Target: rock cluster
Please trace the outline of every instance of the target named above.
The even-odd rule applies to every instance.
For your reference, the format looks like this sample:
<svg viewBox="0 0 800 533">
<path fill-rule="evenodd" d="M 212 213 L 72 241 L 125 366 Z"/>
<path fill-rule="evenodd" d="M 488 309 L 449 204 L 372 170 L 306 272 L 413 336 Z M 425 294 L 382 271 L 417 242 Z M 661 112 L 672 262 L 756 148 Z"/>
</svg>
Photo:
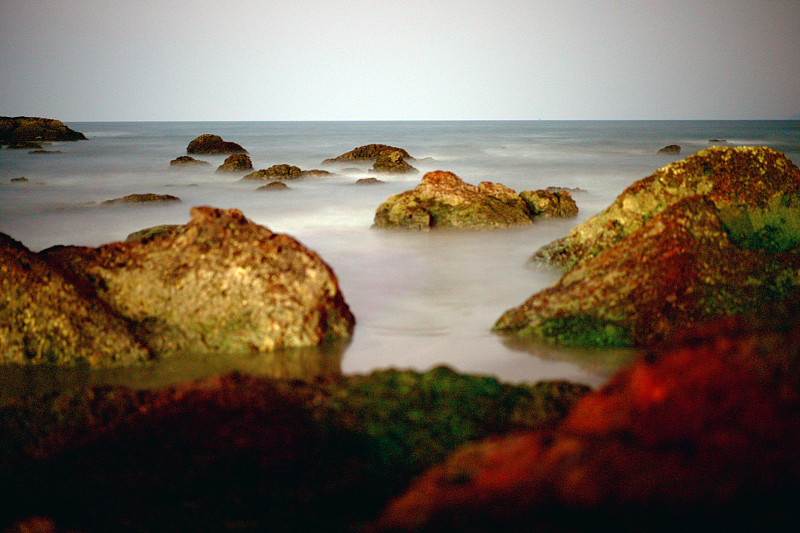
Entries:
<svg viewBox="0 0 800 533">
<path fill-rule="evenodd" d="M 69 141 L 86 140 L 85 135 L 66 126 L 60 120 L 34 117 L 0 117 L 0 145 L 7 145 L 36 148 L 40 148 L 39 142 Z"/>
<path fill-rule="evenodd" d="M 374 223 L 375 227 L 421 229 L 448 227 L 459 228 L 504 227 L 531 224 L 536 215 L 525 199 L 526 193 L 518 194 L 513 190 L 501 184 L 488 182 L 483 182 L 476 186 L 466 183 L 453 173 L 443 171 L 427 172 L 419 184 L 412 190 L 392 196 L 379 206 L 375 214 Z M 569 192 L 557 194 L 557 198 L 569 198 Z"/>
<path fill-rule="evenodd" d="M 248 152 L 242 146 L 234 142 L 224 141 L 220 136 L 211 134 L 203 134 L 192 140 L 187 146 L 186 153 L 193 154 L 223 154 L 244 153 Z"/>
<path fill-rule="evenodd" d="M 782 154 L 768 148 L 711 148 L 662 168 L 627 188 L 608 209 L 574 228 L 568 235 L 536 252 L 535 260 L 557 263 L 568 270 L 554 286 L 532 296 L 520 306 L 506 312 L 495 324 L 497 330 L 564 344 L 629 346 L 653 344 L 674 331 L 720 315 L 750 311 L 763 301 L 785 299 L 800 282 L 800 252 L 800 170 Z"/>
</svg>

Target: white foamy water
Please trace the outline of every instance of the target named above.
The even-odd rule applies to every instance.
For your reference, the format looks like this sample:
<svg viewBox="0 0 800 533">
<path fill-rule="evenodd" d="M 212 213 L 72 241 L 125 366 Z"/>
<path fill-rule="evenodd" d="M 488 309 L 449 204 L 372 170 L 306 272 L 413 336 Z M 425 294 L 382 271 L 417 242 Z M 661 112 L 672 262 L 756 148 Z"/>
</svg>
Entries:
<svg viewBox="0 0 800 533">
<path fill-rule="evenodd" d="M 55 143 L 45 148 L 62 153 L 41 155 L 7 149 L 0 150 L 0 230 L 37 251 L 56 244 L 98 245 L 125 238 L 129 233 L 153 225 L 187 223 L 191 205 L 237 208 L 253 221 L 297 238 L 332 266 L 357 321 L 355 335 L 343 354 L 342 371 L 353 374 L 388 367 L 425 369 L 445 363 L 459 370 L 493 375 L 516 383 L 561 378 L 598 385 L 615 366 L 614 353 L 557 349 L 528 343 L 512 343 L 490 330 L 499 315 L 557 280 L 560 273 L 527 265 L 527 258 L 539 247 L 565 234 L 572 226 L 603 209 L 628 185 L 659 167 L 709 145 L 708 139 L 742 139 L 780 149 L 797 163 L 800 152 L 800 122 L 386 122 L 288 123 L 69 123 L 91 140 L 74 143 Z M 556 186 L 582 189 L 573 195 L 582 213 L 576 219 L 543 221 L 530 227 L 497 231 L 424 232 L 381 231 L 370 228 L 375 210 L 388 196 L 415 187 L 424 172 L 437 169 L 453 171 L 467 182 L 496 181 L 520 191 Z M 207 169 L 171 170 L 168 161 L 184 154 L 187 143 L 202 133 L 216 133 L 247 148 L 256 169 L 287 162 L 307 170 L 320 168 L 338 173 L 334 177 L 288 182 L 291 191 L 256 192 L 259 183 L 239 183 L 239 175 L 214 173 L 223 156 L 194 156 L 212 163 Z M 370 142 L 405 147 L 418 161 L 410 161 L 421 173 L 401 176 L 376 175 L 385 184 L 356 187 L 355 180 L 372 176 L 366 164 L 321 165 L 321 161 Z M 180 204 L 105 206 L 101 202 L 135 192 L 178 195 Z M 667 143 L 684 147 L 680 157 L 655 153 Z M 181 369 L 172 369 L 170 376 L 180 379 Z M 10 183 L 22 175 L 26 183 Z"/>
</svg>

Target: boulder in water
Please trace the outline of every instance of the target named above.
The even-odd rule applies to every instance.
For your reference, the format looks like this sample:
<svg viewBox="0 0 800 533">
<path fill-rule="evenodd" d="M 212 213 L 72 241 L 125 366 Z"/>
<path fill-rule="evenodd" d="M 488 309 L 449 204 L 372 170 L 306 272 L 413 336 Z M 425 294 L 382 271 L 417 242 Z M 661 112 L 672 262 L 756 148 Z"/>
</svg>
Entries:
<svg viewBox="0 0 800 533">
<path fill-rule="evenodd" d="M 242 146 L 234 142 L 224 141 L 220 136 L 211 134 L 204 134 L 199 136 L 190 142 L 187 147 L 187 153 L 192 154 L 221 154 L 244 153 L 248 152 Z"/>
</svg>

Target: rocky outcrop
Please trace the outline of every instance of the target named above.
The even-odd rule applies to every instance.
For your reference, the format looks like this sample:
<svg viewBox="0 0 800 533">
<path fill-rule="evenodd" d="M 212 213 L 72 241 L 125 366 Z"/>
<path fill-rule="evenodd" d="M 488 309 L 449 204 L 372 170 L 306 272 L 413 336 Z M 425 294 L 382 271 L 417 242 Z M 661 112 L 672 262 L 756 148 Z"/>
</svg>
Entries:
<svg viewBox="0 0 800 533">
<path fill-rule="evenodd" d="M 552 218 L 565 218 L 577 216 L 578 212 L 578 207 L 568 190 L 561 189 L 559 190 L 548 190 L 526 191 L 521 192 L 520 196 L 527 204 L 533 216 Z"/>
<path fill-rule="evenodd" d="M 403 153 L 399 150 L 385 150 L 380 153 L 372 166 L 372 170 L 375 172 L 386 172 L 392 174 L 407 174 L 411 172 L 419 172 L 418 170 L 407 163 L 403 157 Z"/>
<path fill-rule="evenodd" d="M 180 156 L 175 159 L 170 161 L 170 168 L 201 167 L 210 166 L 210 163 L 206 162 L 207 161 L 198 160 L 190 156 Z"/>
<path fill-rule="evenodd" d="M 562 382 L 512 386 L 488 377 L 460 375 L 444 367 L 425 372 L 386 370 L 362 376 L 320 378 L 309 382 L 262 379 L 233 374 L 179 385 L 156 391 L 134 390 L 123 387 L 96 387 L 25 399 L 0 408 L 0 477 L 14 489 L 0 498 L 0 514 L 4 522 L 45 516 L 55 524 L 69 524 L 70 531 L 226 531 L 231 529 L 255 531 L 355 531 L 357 524 L 373 518 L 388 499 L 400 493 L 414 476 L 439 461 L 460 443 L 512 430 L 537 428 L 559 421 L 587 388 Z"/>
<path fill-rule="evenodd" d="M 55 247 L 42 252 L 43 256 L 89 287 L 118 314 L 136 326 L 137 332 L 159 356 L 168 356 L 187 352 L 198 354 L 266 352 L 280 348 L 316 345 L 325 339 L 348 338 L 352 331 L 354 319 L 340 291 L 333 271 L 315 254 L 290 237 L 274 233 L 249 221 L 239 211 L 198 207 L 191 209 L 192 219 L 189 224 L 155 238 L 108 244 L 95 249 L 82 247 Z"/>
<path fill-rule="evenodd" d="M 368 144 L 370 145 L 361 146 L 336 157 L 324 160 L 323 163 L 345 162 L 354 161 L 376 161 L 383 152 L 400 152 L 403 159 L 413 160 L 414 158 L 407 153 L 404 149 L 382 144 Z"/>
<path fill-rule="evenodd" d="M 800 251 L 800 171 L 785 156 L 766 148 L 713 148 L 663 168 L 628 188 L 607 210 L 573 229 L 565 238 L 538 251 L 535 257 L 551 259 L 569 267 L 557 284 L 534 295 L 518 307 L 508 311 L 494 324 L 497 331 L 563 344 L 631 346 L 650 345 L 679 330 L 720 315 L 753 311 L 761 302 L 785 299 L 800 283 Z"/>
<path fill-rule="evenodd" d="M 255 190 L 260 191 L 283 191 L 288 190 L 291 188 L 281 181 L 275 181 L 259 187 Z"/>
<path fill-rule="evenodd" d="M 531 224 L 532 220 L 528 206 L 513 190 L 500 184 L 483 182 L 477 186 L 466 183 L 453 173 L 442 171 L 426 173 L 423 177 L 421 183 L 411 190 L 390 197 L 377 209 L 374 221 L 375 227 L 421 229 L 448 227 L 462 228 L 503 227 Z"/>
<path fill-rule="evenodd" d="M 40 145 L 32 146 L 26 143 L 87 140 L 85 135 L 66 126 L 60 120 L 34 117 L 0 117 L 0 145 L 21 145 L 27 147 L 41 148 Z"/>
<path fill-rule="evenodd" d="M 444 464 L 433 468 L 418 480 L 406 494 L 390 505 L 375 531 L 639 531 L 643 529 L 663 531 L 783 530 L 800 518 L 796 502 L 800 494 L 800 380 L 796 371 L 800 363 L 800 308 L 795 302 L 764 308 L 757 315 L 721 319 L 685 332 L 643 355 L 600 390 L 584 397 L 553 431 L 526 432 L 463 447 Z"/>
<path fill-rule="evenodd" d="M 379 185 L 384 183 L 386 183 L 374 177 L 372 178 L 364 178 L 358 179 L 355 183 L 355 185 Z"/>
<path fill-rule="evenodd" d="M 248 152 L 242 146 L 234 142 L 224 141 L 220 136 L 211 134 L 203 134 L 191 141 L 187 146 L 187 153 L 192 154 L 223 154 L 244 153 Z"/>
<path fill-rule="evenodd" d="M 251 159 L 247 154 L 239 153 L 228 156 L 215 172 L 219 173 L 236 173 L 252 171 L 253 167 Z"/>
<path fill-rule="evenodd" d="M 172 195 L 165 194 L 143 193 L 138 193 L 136 194 L 132 194 L 119 198 L 104 201 L 103 204 L 109 205 L 118 204 L 158 203 L 180 202 L 180 198 Z"/>
<path fill-rule="evenodd" d="M 296 166 L 285 164 L 278 164 L 265 169 L 258 170 L 244 176 L 241 180 L 246 181 L 275 180 L 288 180 L 300 178 L 303 170 Z"/>
<path fill-rule="evenodd" d="M 112 312 L 86 288 L 67 279 L 39 256 L 8 236 L 0 234 L 0 337 L 0 363 L 75 365 L 110 366 L 131 364 L 146 361 L 151 357 L 148 348 L 134 337 L 130 323 Z"/>
<path fill-rule="evenodd" d="M 669 145 L 663 147 L 656 152 L 659 154 L 680 154 L 681 150 L 681 146 L 673 144 Z"/>
</svg>

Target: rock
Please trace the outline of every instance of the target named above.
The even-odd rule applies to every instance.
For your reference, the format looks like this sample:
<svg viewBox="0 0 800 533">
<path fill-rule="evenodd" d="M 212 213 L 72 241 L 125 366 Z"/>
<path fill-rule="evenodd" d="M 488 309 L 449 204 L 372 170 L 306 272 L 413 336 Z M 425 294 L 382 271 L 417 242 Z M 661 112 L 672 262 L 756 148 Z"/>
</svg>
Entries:
<svg viewBox="0 0 800 533">
<path fill-rule="evenodd" d="M 578 212 L 578 208 L 569 191 L 565 190 L 555 190 L 553 191 L 549 190 L 524 191 L 518 195 L 527 203 L 532 215 L 536 216 L 565 218 L 577 216 Z"/>
<path fill-rule="evenodd" d="M 443 464 L 428 471 L 401 497 L 392 503 L 372 531 L 637 531 L 654 528 L 659 531 L 716 531 L 751 530 L 782 531 L 800 518 L 796 503 L 800 493 L 800 380 L 796 370 L 800 365 L 800 306 L 795 302 L 767 307 L 754 316 L 724 318 L 681 333 L 667 343 L 649 351 L 596 392 L 583 397 L 555 429 L 521 433 L 462 447 Z"/>
<path fill-rule="evenodd" d="M 36 149 L 28 152 L 29 154 L 36 155 L 41 155 L 58 154 L 62 153 L 61 151 L 57 150 L 50 150 Z"/>
<path fill-rule="evenodd" d="M 379 157 L 381 153 L 387 151 L 391 152 L 398 151 L 402 154 L 403 159 L 413 160 L 414 158 L 407 153 L 404 149 L 381 144 L 371 144 L 369 145 L 361 146 L 354 149 L 349 152 L 340 155 L 336 157 L 324 160 L 323 163 L 327 163 L 353 161 L 376 161 Z"/>
<path fill-rule="evenodd" d="M 396 150 L 385 150 L 379 154 L 373 166 L 373 171 L 377 172 L 394 173 L 407 173 L 418 172 L 418 170 L 406 162 L 403 157 L 403 152 Z"/>
<path fill-rule="evenodd" d="M 378 179 L 373 177 L 374 178 L 365 178 L 359 179 L 354 183 L 357 185 L 374 185 L 386 183 Z"/>
<path fill-rule="evenodd" d="M 708 140 L 709 143 L 713 143 L 718 144 L 726 143 L 728 142 L 724 139 L 719 139 L 713 138 Z"/>
<path fill-rule="evenodd" d="M 678 145 L 673 145 L 675 144 L 671 145 L 668 145 L 660 149 L 659 149 L 657 153 L 662 154 L 680 154 L 682 148 Z"/>
<path fill-rule="evenodd" d="M 180 198 L 172 195 L 164 194 L 143 193 L 139 194 L 131 194 L 124 197 L 103 201 L 102 204 L 119 204 L 142 203 L 155 203 L 180 202 Z"/>
<path fill-rule="evenodd" d="M 497 331 L 568 345 L 646 346 L 657 342 L 676 331 L 720 315 L 750 312 L 763 302 L 784 299 L 799 285 L 800 244 L 800 171 L 787 159 L 771 149 L 715 148 L 663 168 L 628 188 L 607 210 L 573 229 L 565 238 L 537 253 L 537 257 L 553 257 L 570 268 L 555 285 L 532 296 L 521 305 L 508 311 L 494 324 Z"/>
<path fill-rule="evenodd" d="M 443 227 L 471 228 L 488 227 L 504 227 L 531 224 L 532 220 L 526 203 L 512 190 L 500 184 L 483 182 L 477 186 L 465 183 L 456 175 L 446 171 L 427 172 L 419 185 L 412 190 L 392 196 L 377 209 L 374 221 L 376 227 L 396 227 L 414 229 L 423 229 Z"/>
<path fill-rule="evenodd" d="M 113 313 L 86 288 L 69 280 L 37 254 L 31 252 L 20 243 L 0 233 L 0 358 L 0 363 L 31 364 L 43 364 L 109 366 L 132 364 L 150 359 L 150 352 L 134 335 L 127 321 Z"/>
<path fill-rule="evenodd" d="M 0 145 L 23 145 L 30 142 L 36 144 L 35 148 L 41 148 L 38 142 L 69 141 L 86 140 L 84 134 L 71 129 L 58 120 L 34 117 L 0 117 Z"/>
<path fill-rule="evenodd" d="M 217 168 L 216 172 L 220 173 L 229 172 L 245 172 L 253 170 L 252 162 L 248 154 L 238 153 L 229 156 L 224 160 L 223 164 Z"/>
<path fill-rule="evenodd" d="M 179 231 L 183 227 L 180 225 L 160 225 L 133 232 L 126 237 L 125 242 L 140 240 L 148 240 L 163 236 L 170 235 Z"/>
<path fill-rule="evenodd" d="M 559 421 L 588 388 L 559 381 L 513 386 L 489 377 L 463 375 L 441 367 L 425 372 L 385 370 L 362 376 L 325 377 L 306 382 L 257 378 L 233 373 L 153 391 L 113 387 L 93 387 L 19 400 L 0 409 L 0 476 L 15 489 L 0 499 L 0 516 L 7 520 L 40 516 L 85 531 L 226 531 L 231 529 L 257 531 L 351 531 L 377 514 L 388 499 L 399 494 L 416 475 L 441 460 L 459 444 L 512 430 L 541 428 Z"/>
<path fill-rule="evenodd" d="M 266 169 L 259 170 L 246 175 L 241 179 L 244 181 L 269 180 L 279 180 L 296 179 L 300 177 L 302 173 L 302 170 L 296 166 L 285 164 L 280 164 L 278 165 L 274 165 Z"/>
<path fill-rule="evenodd" d="M 170 167 L 176 168 L 185 167 L 210 166 L 210 163 L 206 162 L 207 161 L 198 160 L 190 156 L 180 156 L 175 159 L 170 161 Z"/>
<path fill-rule="evenodd" d="M 243 147 L 237 143 L 225 141 L 218 135 L 207 134 L 203 134 L 191 141 L 187 147 L 187 153 L 192 154 L 223 154 L 248 153 Z"/>
<path fill-rule="evenodd" d="M 23 176 L 21 176 L 23 177 L 13 178 L 9 181 L 13 183 L 18 182 L 28 182 L 29 180 Z"/>
<path fill-rule="evenodd" d="M 192 222 L 159 238 L 109 244 L 95 249 L 82 247 L 56 247 L 41 252 L 45 257 L 88 285 L 118 314 L 135 324 L 139 333 L 159 356 L 168 356 L 188 352 L 196 354 L 230 354 L 272 351 L 279 348 L 317 345 L 324 340 L 348 338 L 352 332 L 354 319 L 340 291 L 333 271 L 315 254 L 289 236 L 276 234 L 247 220 L 240 211 L 197 207 L 191 210 Z"/>
<path fill-rule="evenodd" d="M 37 149 L 37 150 L 42 148 L 42 144 L 37 142 L 29 141 L 20 141 L 13 144 L 8 145 L 9 150 L 10 149 L 20 150 L 25 149 Z"/>
<path fill-rule="evenodd" d="M 325 170 L 315 169 L 310 170 L 305 170 L 301 172 L 300 177 L 303 178 L 323 178 L 335 176 L 335 174 Z"/>
<path fill-rule="evenodd" d="M 281 191 L 291 189 L 286 184 L 280 181 L 274 181 L 272 182 L 257 188 L 256 191 Z"/>
</svg>

